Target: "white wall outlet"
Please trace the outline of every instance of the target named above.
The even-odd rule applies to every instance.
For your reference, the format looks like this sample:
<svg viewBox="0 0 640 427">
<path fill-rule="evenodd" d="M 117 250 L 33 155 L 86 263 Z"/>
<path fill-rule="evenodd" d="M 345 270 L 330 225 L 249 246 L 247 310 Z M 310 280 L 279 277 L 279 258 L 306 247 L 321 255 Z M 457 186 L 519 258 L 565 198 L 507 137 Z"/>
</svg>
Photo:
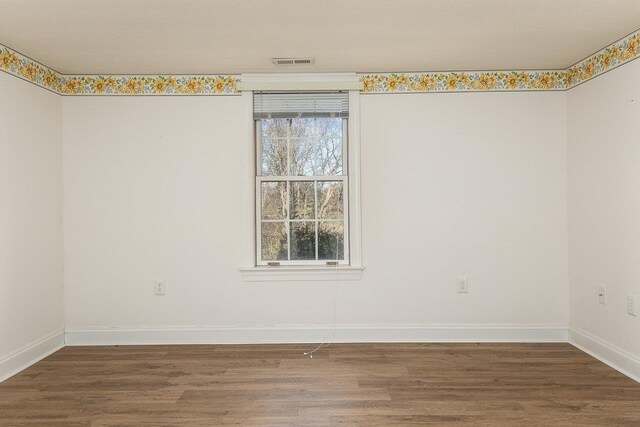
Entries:
<svg viewBox="0 0 640 427">
<path fill-rule="evenodd" d="M 606 288 L 602 286 L 601 285 L 598 289 L 597 296 L 598 294 L 598 302 L 601 304 L 606 304 Z"/>
<path fill-rule="evenodd" d="M 166 286 L 164 281 L 156 280 L 154 284 L 154 295 L 158 296 L 162 296 L 165 295 L 166 291 Z"/>
<path fill-rule="evenodd" d="M 457 283 L 457 292 L 460 293 L 467 293 L 469 292 L 468 283 L 468 278 L 466 277 L 459 277 Z"/>
<path fill-rule="evenodd" d="M 637 316 L 637 297 L 634 295 L 627 295 L 627 312 L 628 314 L 633 316 Z"/>
</svg>

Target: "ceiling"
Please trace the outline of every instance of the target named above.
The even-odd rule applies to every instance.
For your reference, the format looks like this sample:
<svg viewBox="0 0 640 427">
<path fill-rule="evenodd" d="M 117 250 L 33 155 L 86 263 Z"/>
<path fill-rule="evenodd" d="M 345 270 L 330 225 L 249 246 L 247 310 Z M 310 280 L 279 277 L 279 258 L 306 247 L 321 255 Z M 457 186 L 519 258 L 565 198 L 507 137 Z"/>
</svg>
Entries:
<svg viewBox="0 0 640 427">
<path fill-rule="evenodd" d="M 640 0 L 100 0 L 0 0 L 0 42 L 64 74 L 198 74 L 259 72 L 366 72 L 565 68 L 640 27 Z M 271 57 L 316 57 L 313 66 L 277 67 L 271 64 Z"/>
</svg>

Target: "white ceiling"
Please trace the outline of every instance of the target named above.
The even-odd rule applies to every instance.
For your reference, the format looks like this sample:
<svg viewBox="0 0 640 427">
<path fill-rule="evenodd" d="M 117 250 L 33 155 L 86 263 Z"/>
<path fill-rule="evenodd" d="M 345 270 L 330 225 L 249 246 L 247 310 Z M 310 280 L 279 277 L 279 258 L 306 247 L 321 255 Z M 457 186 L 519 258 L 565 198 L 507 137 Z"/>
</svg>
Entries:
<svg viewBox="0 0 640 427">
<path fill-rule="evenodd" d="M 172 0 L 0 0 L 0 42 L 65 74 L 180 74 L 307 71 L 312 72 L 362 72 L 503 69 L 564 68 L 640 27 L 640 0 Z M 271 57 L 315 56 L 316 65 L 296 68 L 275 67 L 270 62 Z"/>
</svg>

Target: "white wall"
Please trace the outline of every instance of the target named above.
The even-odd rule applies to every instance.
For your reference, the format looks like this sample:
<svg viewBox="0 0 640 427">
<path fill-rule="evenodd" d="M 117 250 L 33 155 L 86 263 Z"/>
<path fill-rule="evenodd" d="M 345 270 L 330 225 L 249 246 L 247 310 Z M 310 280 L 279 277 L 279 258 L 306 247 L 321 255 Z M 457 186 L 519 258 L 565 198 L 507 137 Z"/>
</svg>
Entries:
<svg viewBox="0 0 640 427">
<path fill-rule="evenodd" d="M 626 315 L 626 299 L 628 294 L 640 295 L 640 80 L 640 61 L 635 61 L 568 91 L 568 189 L 571 302 L 571 325 L 634 355 L 640 361 L 640 318 Z M 607 304 L 598 304 L 597 289 L 600 285 L 607 288 Z"/>
<path fill-rule="evenodd" d="M 460 93 L 452 94 L 366 96 L 362 98 L 363 236 L 370 288 L 394 313 L 394 321 L 438 323 L 565 324 L 568 319 L 566 216 L 566 195 L 565 98 L 563 93 Z M 470 293 L 464 297 L 455 293 L 456 277 L 463 272 L 469 275 Z"/>
<path fill-rule="evenodd" d="M 366 269 L 362 282 L 342 283 L 338 290 L 337 323 L 345 325 L 444 324 L 565 325 L 568 321 L 566 194 L 566 109 L 564 93 L 366 95 L 361 97 L 362 124 L 363 258 Z M 63 99 L 64 148 L 66 319 L 68 329 L 218 326 L 319 325 L 333 323 L 334 284 L 330 282 L 298 283 L 245 283 L 238 270 L 243 260 L 242 184 L 243 170 L 243 110 L 241 97 L 67 97 Z M 458 274 L 469 274 L 471 292 L 460 296 L 454 291 Z M 153 296 L 153 281 L 157 278 L 167 281 L 167 296 Z"/>
<path fill-rule="evenodd" d="M 62 163 L 62 100 L 60 96 L 4 73 L 0 73 L 0 176 L 0 378 L 18 367 L 4 368 L 16 357 L 52 336 L 59 335 L 61 342 L 64 315 L 63 310 Z"/>
</svg>

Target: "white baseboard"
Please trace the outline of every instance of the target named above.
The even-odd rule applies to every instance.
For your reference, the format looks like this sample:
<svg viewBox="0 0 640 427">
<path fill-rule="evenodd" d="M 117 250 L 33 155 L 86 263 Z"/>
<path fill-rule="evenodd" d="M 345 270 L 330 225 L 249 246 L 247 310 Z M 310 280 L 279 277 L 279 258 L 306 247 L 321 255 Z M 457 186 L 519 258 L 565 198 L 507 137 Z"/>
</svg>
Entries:
<svg viewBox="0 0 640 427">
<path fill-rule="evenodd" d="M 613 368 L 640 383 L 640 357 L 629 353 L 622 349 L 610 343 L 579 328 L 571 327 L 569 330 L 569 343 Z"/>
<path fill-rule="evenodd" d="M 251 344 L 274 343 L 314 343 L 330 341 L 336 343 L 382 342 L 566 342 L 568 338 L 567 326 L 530 325 L 515 325 L 511 326 L 489 325 L 338 325 L 334 330 L 334 326 L 275 326 L 253 327 L 196 327 L 162 328 L 98 328 L 66 329 L 65 340 L 67 345 L 133 345 L 156 344 Z"/>
<path fill-rule="evenodd" d="M 604 340 L 576 327 L 568 328 L 561 326 L 533 325 L 504 326 L 500 325 L 365 325 L 339 325 L 334 330 L 332 326 L 228 327 L 135 328 L 93 328 L 58 330 L 33 342 L 0 359 L 0 383 L 56 351 L 67 345 L 134 345 L 157 344 L 246 344 L 269 343 L 313 343 L 331 340 L 336 343 L 379 342 L 568 342 L 636 381 L 640 383 L 640 358 Z"/>
<path fill-rule="evenodd" d="M 0 382 L 5 380 L 16 374 L 65 346 L 64 337 L 64 330 L 58 330 L 39 339 L 31 343 L 0 359 Z"/>
<path fill-rule="evenodd" d="M 568 342 L 636 381 L 640 382 L 640 358 L 604 340 L 578 328 L 567 329 L 563 326 L 533 325 L 376 325 L 339 325 L 334 330 L 332 326 L 198 327 L 162 328 L 92 328 L 59 330 L 31 343 L 0 359 L 0 383 L 63 347 L 67 345 L 137 345 L 160 344 L 249 344 L 272 343 L 313 343 L 327 341 L 338 343 L 381 342 Z"/>
<path fill-rule="evenodd" d="M 63 347 L 67 345 L 138 345 L 161 344 L 250 344 L 273 343 L 315 343 L 329 340 L 336 343 L 386 342 L 452 342 L 568 342 L 636 381 L 640 382 L 640 358 L 594 335 L 575 327 L 568 329 L 563 326 L 535 325 L 402 325 L 338 325 L 334 330 L 332 326 L 278 326 L 250 327 L 190 327 L 168 328 L 91 328 L 59 330 L 37 340 L 0 359 L 0 383 Z"/>
</svg>

